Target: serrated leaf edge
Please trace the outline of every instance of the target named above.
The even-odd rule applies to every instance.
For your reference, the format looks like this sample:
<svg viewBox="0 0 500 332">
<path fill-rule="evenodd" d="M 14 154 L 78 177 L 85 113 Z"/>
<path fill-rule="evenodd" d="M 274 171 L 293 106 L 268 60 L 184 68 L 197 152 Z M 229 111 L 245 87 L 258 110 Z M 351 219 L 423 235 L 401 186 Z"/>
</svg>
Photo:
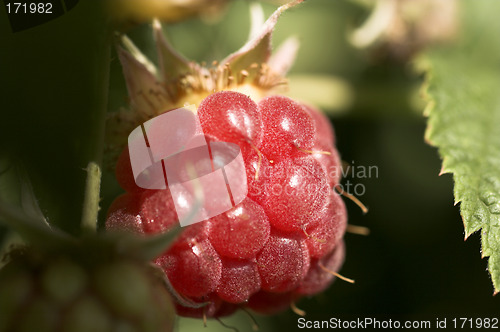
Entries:
<svg viewBox="0 0 500 332">
<path fill-rule="evenodd" d="M 423 115 L 428 118 L 427 126 L 424 134 L 424 138 L 427 144 L 437 148 L 440 156 L 442 159 L 442 166 L 438 176 L 445 174 L 452 174 L 454 184 L 454 188 L 453 192 L 454 196 L 454 206 L 463 203 L 461 199 L 457 198 L 456 185 L 458 175 L 451 169 L 446 167 L 449 158 L 443 155 L 441 147 L 433 141 L 432 136 L 433 127 L 431 123 L 436 105 L 435 99 L 429 91 L 433 77 L 433 68 L 431 62 L 423 56 L 422 56 L 415 60 L 414 66 L 418 72 L 424 72 L 425 78 L 421 88 L 421 93 L 422 97 L 427 104 L 423 111 Z M 488 268 L 490 279 L 493 285 L 494 289 L 493 295 L 497 295 L 500 291 L 500 281 L 495 280 L 492 275 L 492 270 L 494 270 L 493 256 L 485 254 L 483 248 L 485 244 L 485 240 L 483 235 L 481 232 L 481 258 L 488 258 Z M 467 226 L 466 218 L 462 212 L 462 207 L 460 207 L 460 213 L 465 233 L 464 240 L 465 241 L 473 234 L 485 228 L 484 226 L 477 226 L 473 228 Z"/>
</svg>

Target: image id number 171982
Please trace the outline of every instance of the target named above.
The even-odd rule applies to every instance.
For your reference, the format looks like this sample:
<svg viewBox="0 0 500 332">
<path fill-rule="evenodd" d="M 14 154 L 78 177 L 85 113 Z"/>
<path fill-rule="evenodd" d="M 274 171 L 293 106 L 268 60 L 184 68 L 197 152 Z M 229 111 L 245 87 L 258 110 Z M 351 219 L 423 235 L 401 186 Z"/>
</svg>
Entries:
<svg viewBox="0 0 500 332">
<path fill-rule="evenodd" d="M 499 319 L 497 318 L 454 318 L 452 320 L 453 328 L 458 329 L 476 329 L 484 328 L 488 329 L 490 328 L 495 329 L 499 329 L 498 323 Z"/>
<path fill-rule="evenodd" d="M 52 9 L 53 5 L 49 2 L 45 3 L 27 2 L 26 3 L 20 2 L 12 2 L 14 3 L 8 2 L 6 6 L 8 14 L 52 14 Z"/>
</svg>

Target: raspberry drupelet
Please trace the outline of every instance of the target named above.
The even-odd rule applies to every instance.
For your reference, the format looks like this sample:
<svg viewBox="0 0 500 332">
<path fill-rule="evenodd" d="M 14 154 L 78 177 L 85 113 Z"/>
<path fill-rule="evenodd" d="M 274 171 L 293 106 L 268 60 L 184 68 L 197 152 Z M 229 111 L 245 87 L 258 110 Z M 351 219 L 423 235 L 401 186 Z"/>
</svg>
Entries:
<svg viewBox="0 0 500 332">
<path fill-rule="evenodd" d="M 165 272 L 172 286 L 179 295 L 193 302 L 209 303 L 201 308 L 190 308 L 177 304 L 177 314 L 192 317 L 218 317 L 231 314 L 238 308 L 246 307 L 261 313 L 272 313 L 282 310 L 300 298 L 322 292 L 333 281 L 344 260 L 344 245 L 342 239 L 347 225 L 347 213 L 343 202 L 333 188 L 340 180 L 340 159 L 335 146 L 333 130 L 329 121 L 324 115 L 312 107 L 303 105 L 283 96 L 267 96 L 257 104 L 245 94 L 232 91 L 222 91 L 210 95 L 201 102 L 197 112 L 204 134 L 215 140 L 239 144 L 242 153 L 247 177 L 248 195 L 243 201 L 228 211 L 204 221 L 185 227 L 167 250 L 155 261 Z M 116 174 L 119 183 L 127 192 L 115 200 L 108 213 L 107 227 L 148 234 L 170 231 L 178 222 L 170 190 L 145 190 L 134 184 L 127 148 L 117 163 Z"/>
</svg>

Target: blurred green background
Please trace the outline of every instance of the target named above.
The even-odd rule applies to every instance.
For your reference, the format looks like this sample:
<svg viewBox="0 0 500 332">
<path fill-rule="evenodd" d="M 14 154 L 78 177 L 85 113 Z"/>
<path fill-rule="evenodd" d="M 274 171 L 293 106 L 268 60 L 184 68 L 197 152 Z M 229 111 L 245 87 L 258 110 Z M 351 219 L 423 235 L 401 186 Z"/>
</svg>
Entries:
<svg viewBox="0 0 500 332">
<path fill-rule="evenodd" d="M 378 178 L 348 178 L 343 181 L 362 184 L 367 191 L 360 198 L 370 209 L 366 216 L 348 200 L 349 223 L 369 227 L 372 233 L 367 237 L 348 233 L 345 237 L 347 252 L 342 274 L 357 281 L 354 285 L 338 280 L 324 293 L 296 304 L 307 313 L 306 319 L 382 317 L 396 319 L 431 319 L 449 317 L 497 317 L 500 298 L 492 296 L 493 290 L 486 268 L 486 260 L 481 260 L 479 234 L 475 234 L 465 242 L 459 207 L 454 205 L 452 175 L 439 176 L 440 160 L 436 150 L 424 143 L 425 119 L 422 114 L 424 103 L 418 100 L 418 89 L 423 79 L 408 63 L 379 55 L 375 52 L 355 49 L 347 41 L 348 33 L 369 15 L 365 8 L 352 1 L 310 0 L 303 5 L 284 14 L 274 34 L 273 42 L 276 46 L 289 35 L 297 35 L 302 43 L 296 63 L 291 71 L 292 83 L 294 75 L 328 75 L 335 84 L 328 91 L 340 99 L 325 108 L 335 127 L 338 148 L 344 161 L 359 166 L 377 166 Z M 87 161 L 95 156 L 101 133 L 100 110 L 104 104 L 103 93 L 106 87 L 106 46 L 109 41 L 100 8 L 91 1 L 81 1 L 77 7 L 66 15 L 38 27 L 15 33 L 10 31 L 3 7 L 0 8 L 0 82 L 1 86 L 0 153 L 16 157 L 27 166 L 42 208 L 51 222 L 74 234 L 78 229 Z M 220 60 L 243 45 L 249 30 L 248 1 L 233 1 L 220 18 L 211 22 L 197 18 L 163 26 L 173 44 L 187 58 L 201 61 Z M 116 53 L 111 50 L 109 96 L 106 109 L 113 111 L 126 106 L 126 90 Z M 262 331 L 297 330 L 297 315 L 288 311 L 273 317 L 256 316 Z M 156 61 L 150 26 L 146 24 L 127 28 L 126 32 L 137 46 Z M 109 204 L 120 192 L 112 173 L 105 171 L 103 181 L 101 221 Z M 250 319 L 241 313 L 223 321 L 244 331 L 251 331 Z M 200 320 L 180 319 L 180 331 L 200 331 L 202 324 Z M 222 327 L 215 321 L 209 321 L 208 331 L 221 331 Z M 276 8 L 275 4 L 263 3 L 266 17 Z"/>
</svg>

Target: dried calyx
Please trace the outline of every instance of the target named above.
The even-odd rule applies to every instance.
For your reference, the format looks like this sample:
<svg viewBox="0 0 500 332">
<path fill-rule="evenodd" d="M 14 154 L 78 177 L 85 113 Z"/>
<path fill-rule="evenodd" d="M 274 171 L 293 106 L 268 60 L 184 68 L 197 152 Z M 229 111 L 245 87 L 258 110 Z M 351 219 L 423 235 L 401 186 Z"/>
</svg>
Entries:
<svg viewBox="0 0 500 332">
<path fill-rule="evenodd" d="M 297 39 L 292 37 L 285 41 L 272 56 L 271 51 L 271 35 L 282 12 L 304 1 L 298 0 L 279 7 L 266 22 L 262 23 L 262 8 L 258 5 L 253 5 L 250 10 L 252 25 L 249 39 L 240 49 L 219 62 L 215 62 L 208 66 L 190 61 L 181 55 L 170 45 L 163 32 L 160 22 L 156 19 L 153 23 L 153 32 L 158 54 L 158 66 L 154 65 L 126 36 L 119 36 L 118 56 L 122 65 L 130 103 L 128 108 L 111 113 L 107 121 L 107 155 L 113 158 L 125 146 L 128 135 L 134 128 L 146 121 L 166 111 L 192 104 L 198 106 L 200 101 L 210 94 L 224 90 L 238 91 L 246 94 L 257 101 L 286 87 L 285 75 L 294 61 L 298 45 Z"/>
</svg>

